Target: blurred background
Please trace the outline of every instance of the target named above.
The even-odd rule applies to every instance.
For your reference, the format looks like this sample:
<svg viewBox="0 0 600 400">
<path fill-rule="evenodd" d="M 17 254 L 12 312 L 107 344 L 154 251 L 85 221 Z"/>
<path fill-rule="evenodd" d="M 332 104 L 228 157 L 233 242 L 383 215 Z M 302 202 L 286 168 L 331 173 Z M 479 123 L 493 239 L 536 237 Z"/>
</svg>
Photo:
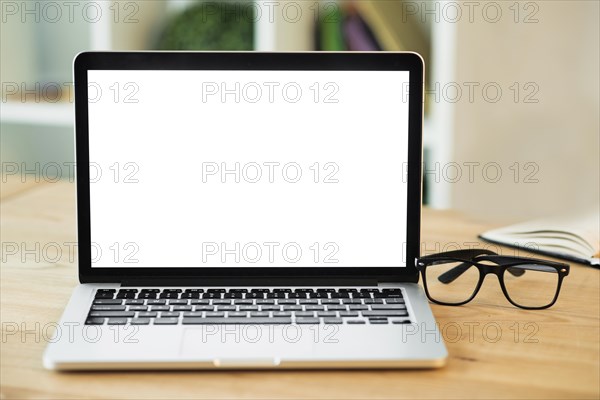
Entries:
<svg viewBox="0 0 600 400">
<path fill-rule="evenodd" d="M 41 180 L 70 179 L 74 157 L 72 59 L 83 50 L 113 50 L 418 51 L 425 59 L 427 80 L 424 131 L 424 204 L 436 208 L 453 208 L 487 220 L 519 220 L 600 206 L 600 59 L 600 10 L 598 1 L 469 1 L 465 2 L 380 0 L 341 1 L 327 0 L 222 1 L 160 0 L 130 1 L 1 1 L 1 53 L 0 154 L 2 161 L 2 184 L 9 179 L 33 179 L 27 173 L 41 175 Z"/>
</svg>

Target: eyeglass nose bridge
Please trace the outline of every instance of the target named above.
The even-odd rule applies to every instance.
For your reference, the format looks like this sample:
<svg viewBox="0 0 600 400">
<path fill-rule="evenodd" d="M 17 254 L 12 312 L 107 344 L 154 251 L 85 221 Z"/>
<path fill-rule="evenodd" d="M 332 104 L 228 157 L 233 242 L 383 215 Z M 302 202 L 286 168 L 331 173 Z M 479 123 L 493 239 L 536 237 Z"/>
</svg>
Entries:
<svg viewBox="0 0 600 400">
<path fill-rule="evenodd" d="M 478 264 L 480 271 L 482 280 L 484 279 L 486 275 L 491 274 L 496 275 L 500 280 L 502 273 L 503 272 L 496 267 L 497 266 L 492 265 L 482 264 Z"/>
</svg>

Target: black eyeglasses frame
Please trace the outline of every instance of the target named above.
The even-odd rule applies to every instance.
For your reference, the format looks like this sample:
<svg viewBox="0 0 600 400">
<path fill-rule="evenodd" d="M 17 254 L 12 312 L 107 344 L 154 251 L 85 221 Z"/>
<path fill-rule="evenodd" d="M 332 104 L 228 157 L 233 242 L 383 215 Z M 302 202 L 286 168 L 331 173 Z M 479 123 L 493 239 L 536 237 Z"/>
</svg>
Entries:
<svg viewBox="0 0 600 400">
<path fill-rule="evenodd" d="M 416 267 L 421 274 L 426 295 L 431 302 L 442 305 L 453 306 L 459 306 L 469 303 L 478 293 L 484 281 L 486 275 L 493 274 L 497 276 L 503 293 L 511 304 L 519 308 L 531 310 L 545 309 L 554 305 L 559 295 L 564 277 L 569 274 L 570 266 L 564 263 L 534 258 L 499 255 L 493 251 L 482 249 L 466 249 L 440 253 L 419 257 L 416 261 Z M 523 272 L 509 269 L 514 266 L 533 263 L 555 269 L 558 276 L 557 288 L 552 300 L 548 305 L 532 307 L 521 305 L 512 300 L 504 283 L 504 275 L 507 270 L 517 276 Z M 471 296 L 465 301 L 454 303 L 439 301 L 431 296 L 428 288 L 425 270 L 439 261 L 446 261 L 461 262 L 458 266 L 440 276 L 446 275 L 444 283 L 449 283 L 473 265 L 479 270 L 479 280 Z M 488 261 L 497 265 L 482 264 L 481 261 Z"/>
</svg>

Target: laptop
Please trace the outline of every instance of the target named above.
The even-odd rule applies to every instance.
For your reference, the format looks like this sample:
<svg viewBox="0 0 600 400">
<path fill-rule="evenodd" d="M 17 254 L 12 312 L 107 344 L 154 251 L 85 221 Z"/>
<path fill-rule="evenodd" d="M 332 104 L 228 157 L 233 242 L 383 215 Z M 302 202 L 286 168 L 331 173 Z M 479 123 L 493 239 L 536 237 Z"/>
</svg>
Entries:
<svg viewBox="0 0 600 400">
<path fill-rule="evenodd" d="M 78 266 L 80 284 L 76 287 L 44 355 L 45 368 L 59 370 L 326 368 L 430 368 L 444 365 L 448 354 L 418 278 L 415 262 L 420 246 L 421 174 L 424 63 L 416 53 L 380 53 L 138 52 L 83 52 L 74 59 Z"/>
</svg>

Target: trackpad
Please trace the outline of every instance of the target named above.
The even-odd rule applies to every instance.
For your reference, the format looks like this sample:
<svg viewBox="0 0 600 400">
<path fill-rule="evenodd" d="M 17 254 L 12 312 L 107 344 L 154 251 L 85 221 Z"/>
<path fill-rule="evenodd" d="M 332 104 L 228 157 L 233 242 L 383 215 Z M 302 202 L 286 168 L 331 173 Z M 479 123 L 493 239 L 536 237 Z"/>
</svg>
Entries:
<svg viewBox="0 0 600 400">
<path fill-rule="evenodd" d="M 180 353 L 183 358 L 222 360 L 237 360 L 241 361 L 245 359 L 263 361 L 270 363 L 270 360 L 279 360 L 283 358 L 300 358 L 308 356 L 313 352 L 315 339 L 314 325 L 312 329 L 306 326 L 290 325 L 202 325 L 195 327 L 188 327 L 184 331 Z"/>
</svg>

